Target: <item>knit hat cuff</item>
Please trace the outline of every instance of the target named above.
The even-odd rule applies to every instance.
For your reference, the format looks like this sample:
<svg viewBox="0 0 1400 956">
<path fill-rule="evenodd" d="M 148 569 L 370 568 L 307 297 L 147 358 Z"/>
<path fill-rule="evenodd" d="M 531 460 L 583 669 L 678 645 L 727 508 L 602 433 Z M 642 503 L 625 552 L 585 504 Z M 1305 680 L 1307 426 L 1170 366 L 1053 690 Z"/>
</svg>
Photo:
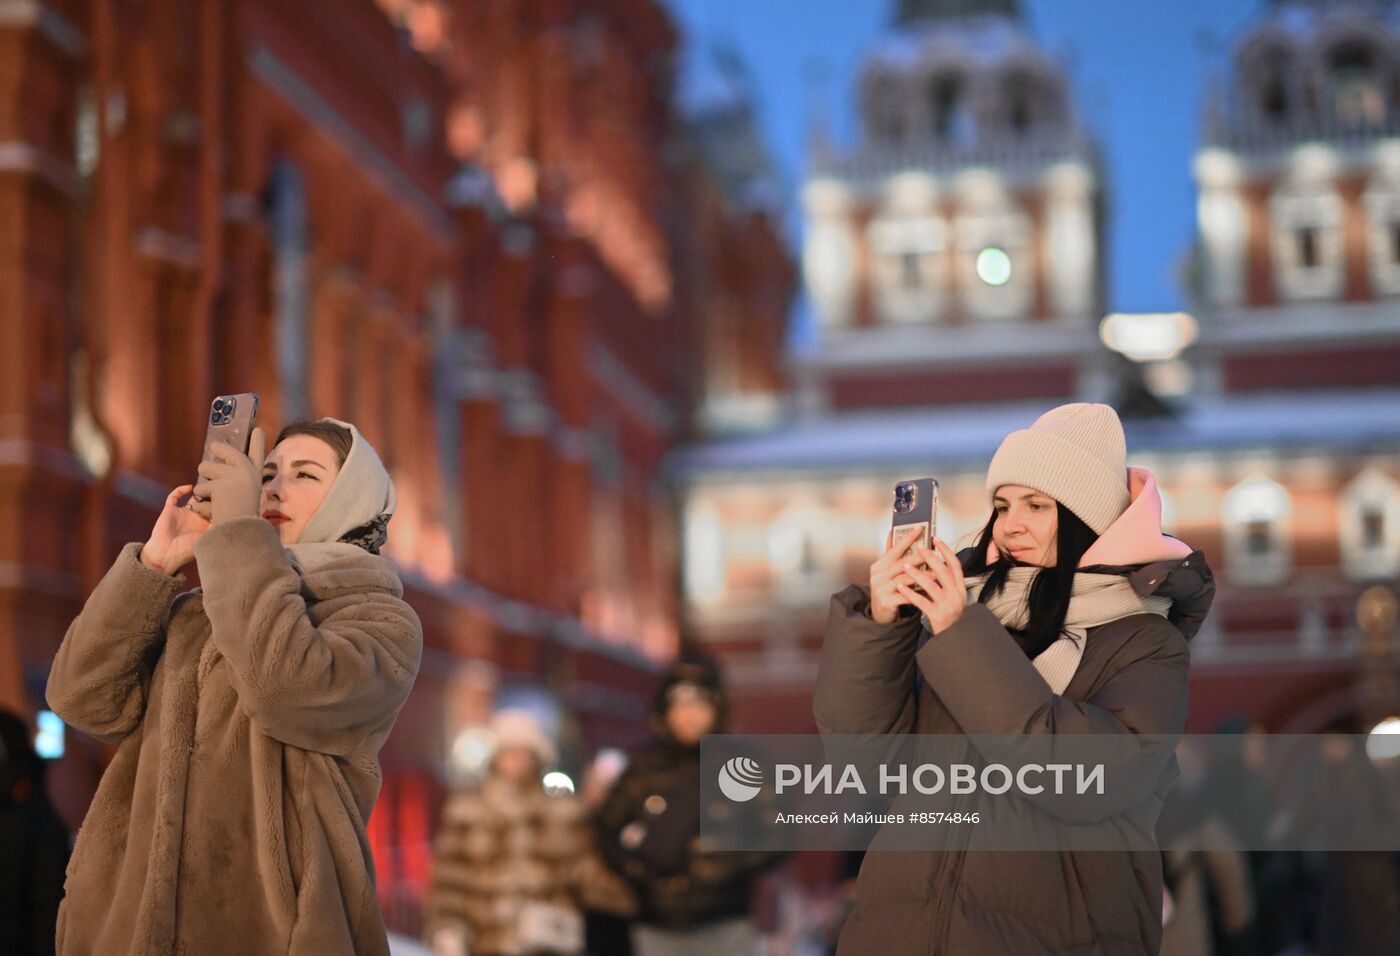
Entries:
<svg viewBox="0 0 1400 956">
<path fill-rule="evenodd" d="M 997 489 L 1004 485 L 1021 485 L 1032 488 L 1055 499 L 1086 523 L 1097 534 L 1102 534 L 1126 509 L 1130 501 L 1126 471 L 1118 471 L 1077 445 L 1041 427 L 1016 431 L 1007 436 L 996 453 L 989 468 L 986 487 L 989 500 L 994 498 Z"/>
</svg>

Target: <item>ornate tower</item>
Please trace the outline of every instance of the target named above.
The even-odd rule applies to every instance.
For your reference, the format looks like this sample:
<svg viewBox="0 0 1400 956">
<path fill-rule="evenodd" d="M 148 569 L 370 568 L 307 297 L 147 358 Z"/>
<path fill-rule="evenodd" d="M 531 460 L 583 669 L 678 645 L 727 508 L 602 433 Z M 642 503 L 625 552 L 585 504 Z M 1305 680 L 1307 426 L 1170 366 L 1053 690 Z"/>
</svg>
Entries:
<svg viewBox="0 0 1400 956">
<path fill-rule="evenodd" d="M 821 408 L 912 406 L 1005 399 L 1066 398 L 1097 391 L 1093 372 L 1104 357 L 1093 335 L 1102 302 L 1102 204 L 1096 155 L 1071 106 L 1065 71 L 1034 44 L 1013 0 L 903 0 L 896 9 L 893 33 L 866 63 L 859 85 L 860 141 L 848 152 L 818 145 L 802 197 L 807 225 L 804 270 L 809 300 L 821 332 L 821 346 L 800 363 L 809 400 Z"/>
<path fill-rule="evenodd" d="M 1400 316 L 1395 307 L 1400 286 L 1400 8 L 1391 0 L 1276 0 L 1271 11 L 1235 48 L 1230 76 L 1208 111 L 1204 146 L 1195 158 L 1195 174 L 1199 188 L 1196 293 L 1204 324 L 1198 358 L 1202 388 L 1227 395 L 1261 390 L 1400 384 Z"/>
</svg>

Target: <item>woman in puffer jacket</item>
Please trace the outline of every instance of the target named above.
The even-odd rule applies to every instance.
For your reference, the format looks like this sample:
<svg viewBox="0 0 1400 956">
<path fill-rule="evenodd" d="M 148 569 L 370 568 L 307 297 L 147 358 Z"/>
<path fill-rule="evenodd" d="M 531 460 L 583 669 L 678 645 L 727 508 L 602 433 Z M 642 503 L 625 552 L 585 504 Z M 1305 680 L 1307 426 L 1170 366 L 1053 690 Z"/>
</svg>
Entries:
<svg viewBox="0 0 1400 956">
<path fill-rule="evenodd" d="M 215 445 L 217 460 L 200 464 L 200 484 L 173 489 L 147 542 L 127 544 L 70 627 L 53 664 L 47 701 L 71 726 L 117 747 L 77 838 L 58 926 L 59 954 L 388 954 L 387 935 L 377 902 L 366 823 L 380 786 L 379 752 L 413 683 L 421 655 L 422 631 L 391 562 L 377 554 L 396 503 L 393 485 L 376 452 L 351 424 L 326 419 L 286 427 L 264 461 L 262 430 L 255 430 L 247 456 L 228 445 Z M 196 562 L 202 589 L 183 590 L 183 568 Z M 192 491 L 207 504 L 208 517 L 179 502 Z"/>
<path fill-rule="evenodd" d="M 1058 407 L 1004 440 L 991 463 L 986 484 L 992 515 L 971 549 L 958 556 L 941 540 L 932 549 L 911 547 L 913 535 L 896 539 L 871 568 L 869 587 L 854 584 L 833 597 L 814 703 L 818 727 L 827 734 L 1113 735 L 1136 751 L 1133 801 L 1154 816 L 1177 773 L 1169 739 L 1183 730 L 1187 714 L 1188 645 L 1214 596 L 1211 574 L 1200 554 L 1160 531 L 1160 499 L 1151 473 L 1126 466 L 1126 443 L 1119 419 L 1107 405 L 1075 404 Z M 856 906 L 842 933 L 839 954 L 974 956 L 1157 953 L 1162 933 L 1161 855 L 1156 850 L 1017 852 L 975 848 L 975 826 L 944 851 L 868 852 L 858 880 Z M 1078 823 L 1103 823 L 1111 809 L 1085 801 Z"/>
</svg>

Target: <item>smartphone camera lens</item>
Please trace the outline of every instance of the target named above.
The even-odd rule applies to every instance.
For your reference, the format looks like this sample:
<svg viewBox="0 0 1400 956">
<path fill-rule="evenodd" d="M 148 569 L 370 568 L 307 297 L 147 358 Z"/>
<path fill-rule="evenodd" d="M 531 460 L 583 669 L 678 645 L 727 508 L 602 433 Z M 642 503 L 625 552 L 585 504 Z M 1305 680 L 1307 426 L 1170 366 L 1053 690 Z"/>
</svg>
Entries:
<svg viewBox="0 0 1400 956">
<path fill-rule="evenodd" d="M 916 487 L 911 483 L 896 485 L 894 509 L 897 513 L 907 513 L 913 510 L 916 499 Z"/>
</svg>

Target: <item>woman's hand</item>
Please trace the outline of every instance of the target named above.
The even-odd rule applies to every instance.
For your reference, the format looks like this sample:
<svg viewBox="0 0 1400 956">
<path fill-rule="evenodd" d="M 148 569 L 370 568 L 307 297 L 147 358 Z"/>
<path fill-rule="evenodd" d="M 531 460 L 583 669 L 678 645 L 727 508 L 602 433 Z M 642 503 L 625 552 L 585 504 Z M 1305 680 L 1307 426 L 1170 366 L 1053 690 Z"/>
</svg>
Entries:
<svg viewBox="0 0 1400 956">
<path fill-rule="evenodd" d="M 148 539 L 141 549 L 140 560 L 149 568 L 175 577 L 194 558 L 194 547 L 199 538 L 210 526 L 209 520 L 190 508 L 179 505 L 179 500 L 194 489 L 192 485 L 181 485 L 169 493 Z"/>
<path fill-rule="evenodd" d="M 218 441 L 209 447 L 214 460 L 201 462 L 197 470 L 202 480 L 193 488 L 196 495 L 207 500 L 212 522 L 218 524 L 233 518 L 258 515 L 261 492 L 261 464 L 264 458 L 265 438 L 262 428 L 255 428 L 250 437 L 249 451 L 246 455 L 227 443 Z"/>
<path fill-rule="evenodd" d="M 967 596 L 961 564 L 950 547 L 940 539 L 934 539 L 935 549 L 919 547 L 916 552 L 927 565 L 927 569 L 911 565 L 905 569 L 913 584 L 896 581 L 894 586 L 906 603 L 911 604 L 920 610 L 926 618 L 931 632 L 938 634 L 959 620 L 967 604 Z M 915 583 L 926 593 L 921 594 L 914 590 Z"/>
<path fill-rule="evenodd" d="M 895 532 L 887 549 L 870 567 L 870 617 L 878 624 L 889 624 L 895 620 L 899 607 L 910 602 L 905 599 L 897 588 L 898 583 L 907 583 L 912 580 L 907 573 L 906 555 L 918 537 L 918 528 L 902 528 Z"/>
</svg>

